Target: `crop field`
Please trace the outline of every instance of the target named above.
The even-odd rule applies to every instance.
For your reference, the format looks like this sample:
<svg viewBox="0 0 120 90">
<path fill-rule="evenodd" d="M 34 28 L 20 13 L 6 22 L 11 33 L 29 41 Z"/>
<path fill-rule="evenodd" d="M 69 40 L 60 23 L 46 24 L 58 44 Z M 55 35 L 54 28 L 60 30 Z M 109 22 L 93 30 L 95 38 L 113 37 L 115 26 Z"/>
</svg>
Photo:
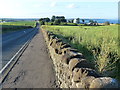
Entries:
<svg viewBox="0 0 120 90">
<path fill-rule="evenodd" d="M 68 43 L 74 48 L 78 49 L 79 51 L 79 52 L 83 53 L 83 54 L 90 63 L 91 61 L 94 65 L 95 70 L 96 69 L 98 73 L 100 73 L 105 76 L 110 76 L 116 78 L 120 80 L 120 56 L 118 51 L 119 47 L 118 47 L 120 40 L 118 38 L 118 25 L 102 26 L 53 26 L 46 25 L 42 26 L 43 29 L 48 30 L 54 33 L 60 38 L 64 41 Z"/>
<path fill-rule="evenodd" d="M 14 22 L 10 22 L 0 23 L 0 25 L 10 25 L 23 26 L 30 26 L 34 27 L 35 25 L 35 21 L 18 21 Z"/>
<path fill-rule="evenodd" d="M 10 22 L 0 23 L 0 25 L 2 32 L 0 33 L 4 33 L 18 30 L 23 29 L 34 27 L 35 27 L 35 21 L 19 21 L 15 22 Z"/>
</svg>

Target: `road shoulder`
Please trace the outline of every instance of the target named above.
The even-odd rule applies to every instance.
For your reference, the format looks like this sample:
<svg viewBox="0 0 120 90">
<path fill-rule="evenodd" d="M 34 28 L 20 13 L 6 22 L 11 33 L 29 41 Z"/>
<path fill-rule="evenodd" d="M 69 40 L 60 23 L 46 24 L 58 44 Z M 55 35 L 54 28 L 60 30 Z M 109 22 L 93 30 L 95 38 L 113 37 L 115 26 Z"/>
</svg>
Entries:
<svg viewBox="0 0 120 90">
<path fill-rule="evenodd" d="M 50 59 L 48 54 L 47 47 L 46 45 L 42 34 L 41 31 L 32 39 L 32 41 L 31 42 L 25 51 L 19 59 L 18 61 L 5 80 L 2 85 L 4 89 L 5 88 L 54 88 L 56 87 L 56 83 L 55 72 L 54 72 L 52 60 Z"/>
</svg>

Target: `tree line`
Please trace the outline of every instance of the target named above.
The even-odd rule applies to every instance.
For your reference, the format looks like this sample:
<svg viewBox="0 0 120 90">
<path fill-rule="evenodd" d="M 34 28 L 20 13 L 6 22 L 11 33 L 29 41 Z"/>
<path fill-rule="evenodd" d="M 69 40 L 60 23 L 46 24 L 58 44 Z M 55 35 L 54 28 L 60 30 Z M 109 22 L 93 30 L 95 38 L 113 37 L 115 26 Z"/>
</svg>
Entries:
<svg viewBox="0 0 120 90">
<path fill-rule="evenodd" d="M 64 17 L 66 16 L 57 16 L 53 15 L 51 18 L 51 19 L 47 17 L 48 18 L 40 18 L 39 20 L 41 25 L 43 25 L 47 24 L 48 26 L 48 22 L 50 25 L 67 25 L 67 23 L 74 23 L 72 24 L 76 25 L 80 24 L 80 18 L 72 19 L 68 20 Z M 89 24 L 85 22 L 85 19 L 81 19 L 82 23 L 82 24 L 86 25 L 90 25 L 93 26 L 98 25 L 98 22 L 93 20 L 89 20 Z M 110 25 L 110 23 L 109 22 L 105 22 L 104 25 Z"/>
<path fill-rule="evenodd" d="M 46 22 L 48 25 L 48 22 L 51 22 L 51 25 L 60 25 L 62 23 L 67 23 L 67 21 L 64 16 L 52 16 L 52 18 L 51 19 L 47 17 L 48 18 L 40 18 L 39 20 L 41 25 L 45 25 Z"/>
</svg>

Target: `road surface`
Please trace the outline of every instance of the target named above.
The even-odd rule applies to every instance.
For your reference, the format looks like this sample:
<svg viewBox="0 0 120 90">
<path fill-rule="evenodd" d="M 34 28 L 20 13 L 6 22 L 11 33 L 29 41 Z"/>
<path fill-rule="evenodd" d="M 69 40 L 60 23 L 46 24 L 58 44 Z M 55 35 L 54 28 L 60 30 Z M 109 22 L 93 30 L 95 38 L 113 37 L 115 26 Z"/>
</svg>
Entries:
<svg viewBox="0 0 120 90">
<path fill-rule="evenodd" d="M 56 80 L 55 73 L 53 67 L 52 61 L 49 57 L 46 45 L 42 34 L 41 31 L 32 39 L 32 40 L 28 47 L 27 48 L 19 59 L 15 66 L 14 67 L 8 75 L 5 80 L 2 84 L 2 87 L 5 88 L 55 88 L 56 86 Z"/>
<path fill-rule="evenodd" d="M 38 28 L 32 28 L 28 29 L 25 29 L 18 31 L 8 33 L 2 34 L 2 47 L 0 45 L 0 48 L 2 48 L 2 67 L 11 59 L 14 55 L 22 46 L 22 45 L 30 39 L 33 38 L 34 35 L 38 32 Z"/>
</svg>

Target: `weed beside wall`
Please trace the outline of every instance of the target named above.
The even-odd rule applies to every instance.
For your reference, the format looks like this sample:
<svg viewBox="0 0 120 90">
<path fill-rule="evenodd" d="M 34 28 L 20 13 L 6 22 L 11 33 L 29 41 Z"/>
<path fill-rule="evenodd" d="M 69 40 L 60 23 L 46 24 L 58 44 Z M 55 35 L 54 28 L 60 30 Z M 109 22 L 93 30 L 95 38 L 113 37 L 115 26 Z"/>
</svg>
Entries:
<svg viewBox="0 0 120 90">
<path fill-rule="evenodd" d="M 46 43 L 48 47 L 50 55 L 53 61 L 54 67 L 56 74 L 56 75 L 58 79 L 58 83 L 60 88 L 82 88 L 86 89 L 93 88 L 118 88 L 118 82 L 117 80 L 110 77 L 104 77 L 98 74 L 93 68 L 92 64 L 87 61 L 83 54 L 79 52 L 75 49 L 71 48 L 71 46 L 65 43 L 60 39 L 58 38 L 52 33 L 48 31 L 44 30 L 42 30 L 42 32 L 46 41 Z"/>
<path fill-rule="evenodd" d="M 43 29 L 47 30 L 52 32 L 65 42 L 70 44 L 72 48 L 75 48 L 85 56 L 88 61 L 92 63 L 96 71 L 101 74 L 107 77 L 110 77 L 115 78 L 120 81 L 120 71 L 119 73 L 120 66 L 119 68 L 120 60 L 120 56 L 118 51 L 119 46 L 118 31 L 118 25 L 115 25 L 111 26 L 42 26 Z"/>
</svg>

